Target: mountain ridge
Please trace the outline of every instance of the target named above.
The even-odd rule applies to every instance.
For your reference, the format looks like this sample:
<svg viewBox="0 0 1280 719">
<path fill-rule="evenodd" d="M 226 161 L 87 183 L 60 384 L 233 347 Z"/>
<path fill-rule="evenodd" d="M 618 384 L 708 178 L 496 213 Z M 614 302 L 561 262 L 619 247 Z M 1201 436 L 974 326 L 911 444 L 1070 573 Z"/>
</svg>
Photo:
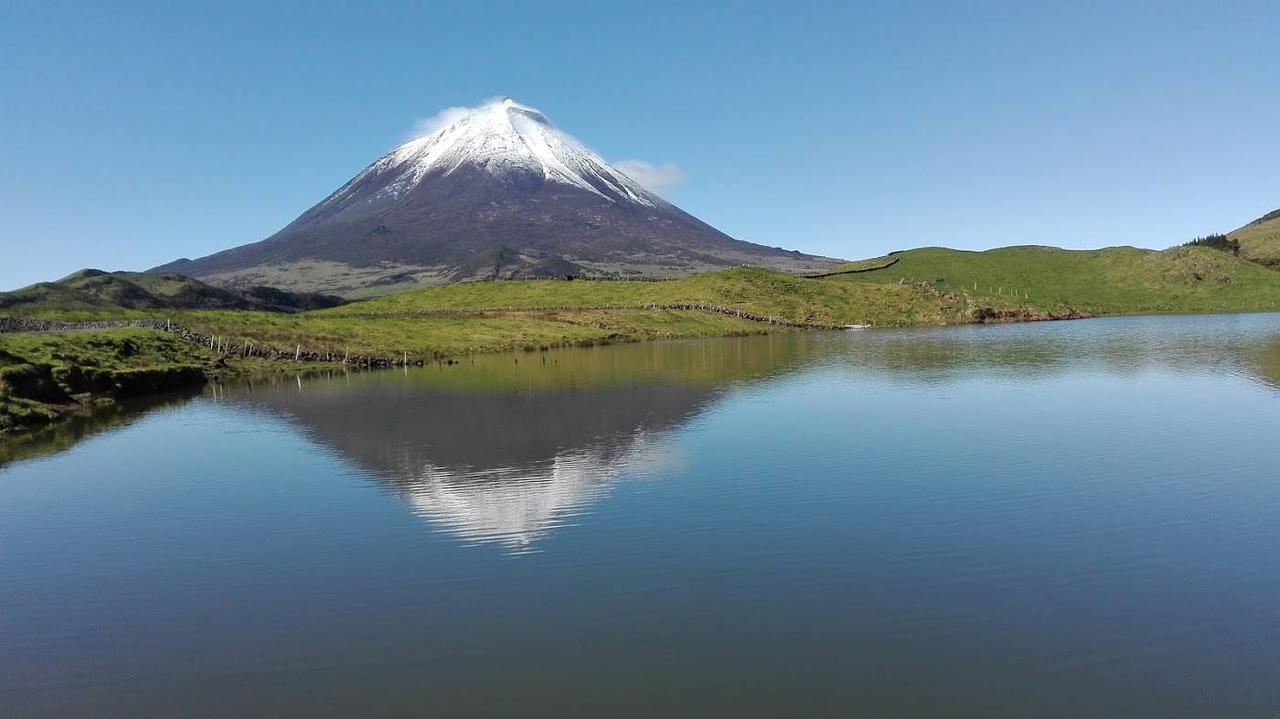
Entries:
<svg viewBox="0 0 1280 719">
<path fill-rule="evenodd" d="M 27 313 L 51 310 L 191 310 L 195 309 L 254 310 L 277 312 L 291 312 L 335 307 L 345 302 L 340 297 L 290 292 L 271 287 L 219 288 L 178 273 L 109 272 L 95 269 L 84 269 L 52 282 L 43 282 L 9 292 L 0 292 L 0 314 Z"/>
</svg>

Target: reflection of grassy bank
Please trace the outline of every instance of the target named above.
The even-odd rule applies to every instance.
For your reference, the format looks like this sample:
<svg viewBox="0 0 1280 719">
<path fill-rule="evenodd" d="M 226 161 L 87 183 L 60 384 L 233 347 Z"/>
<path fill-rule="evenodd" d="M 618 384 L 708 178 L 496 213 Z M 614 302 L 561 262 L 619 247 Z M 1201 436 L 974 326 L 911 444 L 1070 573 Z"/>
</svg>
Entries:
<svg viewBox="0 0 1280 719">
<path fill-rule="evenodd" d="M 812 356 L 815 345 L 802 334 L 786 333 L 760 336 L 720 338 L 712 343 L 696 340 L 566 348 L 534 353 L 491 353 L 466 356 L 452 363 L 440 362 L 405 371 L 353 373 L 341 368 L 310 372 L 301 383 L 311 391 L 319 391 L 331 383 L 386 383 L 464 392 L 502 392 L 526 390 L 591 389 L 660 383 L 709 388 L 772 376 L 802 364 Z M 296 381 L 292 375 L 278 374 L 234 378 L 222 388 L 231 394 L 271 387 L 294 388 Z"/>
<path fill-rule="evenodd" d="M 0 433 L 34 428 L 124 397 L 155 394 L 203 383 L 212 358 L 198 348 L 171 335 L 141 328 L 75 333 L 23 335 L 0 335 Z"/>
<path fill-rule="evenodd" d="M 61 452 L 96 434 L 125 426 L 142 417 L 149 410 L 187 402 L 193 389 L 149 397 L 136 397 L 77 406 L 70 413 L 59 415 L 58 421 L 23 432 L 6 435 L 0 432 L 0 467 L 15 462 Z"/>
<path fill-rule="evenodd" d="M 713 313 L 657 310 L 615 312 L 588 310 L 580 311 L 498 313 L 491 316 L 376 319 L 240 312 L 196 312 L 176 314 L 175 320 L 200 333 L 239 343 L 334 352 L 339 355 L 421 359 L 570 346 L 591 346 L 653 339 L 710 337 L 760 334 L 775 327 Z M 117 329 L 49 334 L 0 334 L 0 434 L 40 427 L 118 398 L 156 393 L 201 383 L 210 375 L 248 375 L 297 370 L 305 365 L 253 357 L 218 356 L 213 351 L 158 330 Z M 584 365 L 572 370 L 585 378 L 595 371 Z"/>
<path fill-rule="evenodd" d="M 989 381 L 1012 376 L 1021 382 L 1076 373 L 1100 373 L 1117 376 L 1134 376 L 1149 372 L 1234 374 L 1280 387 L 1280 325 L 1275 316 L 1258 314 L 1227 317 L 1208 315 L 1155 315 L 1127 318 L 1104 318 L 1082 323 L 1057 323 L 1046 326 L 963 327 L 862 333 L 857 342 L 839 343 L 839 363 L 857 372 L 876 372 L 889 382 L 929 384 L 966 375 Z"/>
<path fill-rule="evenodd" d="M 1265 382 L 1280 389 L 1280 338 L 1276 338 L 1254 349 L 1251 355 L 1253 369 L 1257 376 Z"/>
<path fill-rule="evenodd" d="M 336 310 L 288 314 L 240 311 L 190 310 L 47 310 L 36 313 L 46 318 L 76 321 L 149 317 L 168 320 L 226 344 L 279 349 L 281 355 L 294 355 L 294 350 L 345 357 L 427 360 L 481 353 L 597 345 L 658 339 L 745 335 L 788 330 L 740 315 L 806 325 L 868 324 L 878 326 L 937 325 L 973 322 L 977 308 L 966 296 L 908 284 L 861 285 L 805 279 L 767 270 L 739 269 L 661 282 L 623 281 L 539 281 L 463 283 L 355 303 Z M 1009 310 L 1020 306 L 1011 299 L 991 306 Z M 719 312 L 688 309 L 690 305 L 717 308 Z M 678 306 L 684 309 L 655 309 L 653 305 Z M 226 358 L 236 368 L 240 360 Z"/>
</svg>

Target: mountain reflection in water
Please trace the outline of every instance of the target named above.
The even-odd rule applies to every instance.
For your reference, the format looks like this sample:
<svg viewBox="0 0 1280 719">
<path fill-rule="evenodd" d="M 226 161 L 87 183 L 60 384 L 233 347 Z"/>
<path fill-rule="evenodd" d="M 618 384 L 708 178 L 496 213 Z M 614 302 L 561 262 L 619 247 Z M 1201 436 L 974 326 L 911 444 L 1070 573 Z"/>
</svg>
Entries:
<svg viewBox="0 0 1280 719">
<path fill-rule="evenodd" d="M 478 357 L 460 364 L 399 372 L 325 376 L 220 388 L 217 396 L 273 413 L 301 427 L 308 435 L 378 479 L 408 503 L 415 513 L 466 540 L 502 543 L 511 552 L 531 551 L 537 539 L 583 512 L 621 476 L 631 474 L 658 475 L 681 464 L 679 453 L 665 438 L 696 415 L 733 383 L 777 375 L 801 365 L 811 345 L 791 337 L 725 339 L 720 347 L 692 341 L 533 354 Z"/>
<path fill-rule="evenodd" d="M 472 358 L 460 363 L 402 372 L 331 375 L 225 387 L 215 391 L 220 398 L 247 404 L 287 419 L 379 480 L 408 503 L 416 514 L 466 540 L 501 543 L 511 552 L 531 551 L 539 538 L 587 511 L 620 476 L 661 475 L 664 468 L 679 468 L 682 458 L 668 437 L 736 383 L 757 382 L 809 366 L 837 372 L 875 373 L 887 382 L 926 385 L 969 377 L 987 379 L 1010 373 L 1025 377 L 1047 377 L 1081 370 L 1123 376 L 1148 370 L 1202 371 L 1207 368 L 1241 374 L 1280 388 L 1280 341 L 1271 324 L 1215 318 L 1164 318 L 1152 317 L 1012 327 L 976 327 L 846 334 L 832 333 L 647 344 Z M 1170 333 L 1168 322 L 1183 324 L 1185 331 Z"/>
<path fill-rule="evenodd" d="M 1069 695 L 1072 716 L 1270 716 L 1280 656 L 1271 628 L 1280 625 L 1280 488 L 1268 448 L 1280 425 L 1280 315 L 1136 317 L 1012 326 L 787 334 L 466 358 L 458 365 L 235 383 L 134 416 L 124 410 L 49 435 L 52 455 L 39 458 L 39 437 L 0 470 L 0 699 L 4 716 L 447 716 L 451 717 L 964 716 L 1055 716 Z"/>
</svg>

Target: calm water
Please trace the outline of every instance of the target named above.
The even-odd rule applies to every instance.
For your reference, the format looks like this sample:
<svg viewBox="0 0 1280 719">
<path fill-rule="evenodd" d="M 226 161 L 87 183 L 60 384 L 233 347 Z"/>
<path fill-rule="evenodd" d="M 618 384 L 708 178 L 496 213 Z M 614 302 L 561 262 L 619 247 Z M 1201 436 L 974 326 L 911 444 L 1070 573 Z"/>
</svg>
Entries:
<svg viewBox="0 0 1280 719">
<path fill-rule="evenodd" d="M 122 412 L 12 450 L 0 472 L 0 716 L 728 716 L 1276 716 L 1280 705 L 1280 315 L 1114 319 L 1001 327 L 863 332 L 654 344 L 484 358 L 444 367 L 222 387 Z"/>
</svg>

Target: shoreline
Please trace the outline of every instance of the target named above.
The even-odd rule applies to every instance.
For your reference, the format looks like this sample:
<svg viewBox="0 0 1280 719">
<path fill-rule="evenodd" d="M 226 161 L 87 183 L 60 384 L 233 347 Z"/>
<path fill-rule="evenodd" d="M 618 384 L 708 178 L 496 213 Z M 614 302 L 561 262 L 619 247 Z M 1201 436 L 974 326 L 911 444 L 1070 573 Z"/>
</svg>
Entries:
<svg viewBox="0 0 1280 719">
<path fill-rule="evenodd" d="M 461 353 L 434 352 L 429 356 L 412 356 L 406 350 L 397 356 L 356 354 L 309 349 L 296 342 L 291 348 L 201 333 L 168 319 L 89 320 L 78 322 L 32 318 L 0 317 L 0 442 L 49 430 L 124 401 L 156 397 L 199 388 L 213 381 L 288 373 L 328 371 L 334 368 L 369 370 L 456 364 Z M 464 355 L 547 351 L 561 348 L 603 346 L 660 340 L 761 335 L 794 331 L 849 331 L 862 328 L 791 321 L 710 305 L 683 304 L 610 308 L 622 310 L 707 313 L 736 318 L 757 327 L 728 329 L 710 335 L 693 333 L 656 335 L 610 333 L 599 337 L 526 344 L 522 346 L 480 345 Z M 166 361 L 149 366 L 103 369 L 94 353 L 134 356 L 137 332 L 168 338 Z M 42 361 L 3 352 L 5 338 L 27 338 L 51 345 L 70 341 L 90 348 L 91 354 L 78 360 L 53 351 L 58 360 Z M 1073 311 L 1066 314 L 1000 311 L 984 308 L 973 313 L 969 324 L 996 324 L 1077 319 L 1087 316 Z M 485 311 L 445 311 L 446 316 L 483 317 Z"/>
<path fill-rule="evenodd" d="M 45 432 L 53 432 L 73 422 L 130 402 L 144 402 L 197 390 L 210 383 L 285 375 L 312 375 L 341 369 L 358 371 L 461 364 L 461 357 L 480 355 L 525 354 L 578 347 L 598 347 L 656 341 L 762 335 L 798 331 L 862 331 L 854 328 L 760 322 L 755 332 L 733 331 L 714 335 L 676 334 L 661 336 L 611 335 L 593 339 L 516 346 L 489 346 L 462 353 L 436 353 L 429 357 L 348 355 L 340 357 L 335 353 L 308 351 L 297 345 L 291 350 L 268 344 L 242 344 L 195 332 L 168 320 L 99 320 L 75 322 L 21 318 L 0 318 L 0 361 L 5 357 L 3 339 L 17 337 L 56 339 L 71 337 L 94 338 L 98 335 L 127 330 L 147 332 L 170 338 L 191 350 L 190 361 L 167 366 L 95 374 L 92 367 L 69 366 L 62 369 L 64 376 L 87 384 L 72 385 L 59 401 L 42 401 L 36 397 L 55 382 L 53 367 L 36 367 L 35 392 L 13 393 L 12 366 L 0 366 L 0 447 Z M 986 308 L 975 312 L 972 321 L 941 326 L 974 326 L 1020 324 L 1037 322 L 1151 316 L 1256 314 L 1260 312 L 1199 312 L 1087 314 L 1082 312 L 996 311 Z M 14 408 L 25 411 L 26 421 L 14 420 Z M 909 325 L 865 329 L 913 329 Z M 30 329 L 11 331 L 13 326 L 24 326 Z M 917 325 L 913 328 L 936 327 L 940 325 Z"/>
</svg>

